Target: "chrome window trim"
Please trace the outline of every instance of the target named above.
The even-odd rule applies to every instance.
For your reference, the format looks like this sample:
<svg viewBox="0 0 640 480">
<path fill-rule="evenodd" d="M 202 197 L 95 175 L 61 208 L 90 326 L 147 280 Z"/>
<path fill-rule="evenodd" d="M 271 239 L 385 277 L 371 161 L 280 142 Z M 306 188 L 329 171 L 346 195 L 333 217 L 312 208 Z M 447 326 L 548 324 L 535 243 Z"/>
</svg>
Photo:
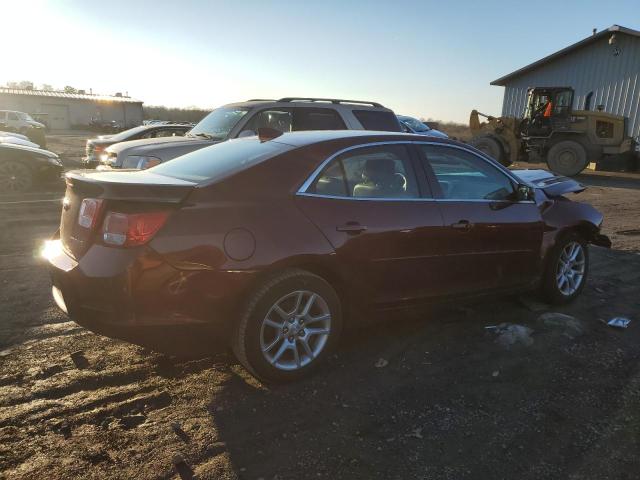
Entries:
<svg viewBox="0 0 640 480">
<path fill-rule="evenodd" d="M 330 195 L 303 192 L 299 192 L 295 195 L 300 196 L 321 198 L 325 198 L 337 200 L 362 201 L 383 201 L 406 202 L 434 202 L 438 199 L 419 197 L 350 197 Z"/>
<path fill-rule="evenodd" d="M 414 142 L 404 140 L 406 141 L 395 141 L 373 142 L 364 144 L 354 145 L 345 148 L 333 154 L 323 161 L 311 174 L 308 178 L 297 191 L 297 194 L 308 193 L 307 190 L 316 179 L 317 177 L 331 161 L 340 155 L 349 151 L 361 148 L 366 148 L 374 146 L 403 144 L 408 145 Z M 335 197 L 338 198 L 355 198 L 353 197 Z M 315 196 L 323 196 L 318 194 L 311 194 Z"/>
<path fill-rule="evenodd" d="M 387 202 L 391 201 L 396 202 L 438 202 L 442 203 L 447 202 L 460 202 L 483 203 L 489 203 L 493 204 L 498 203 L 521 204 L 533 204 L 536 202 L 528 200 L 526 201 L 511 202 L 507 200 L 474 199 L 441 199 L 421 197 L 347 197 L 331 195 L 319 194 L 304 192 L 298 192 L 295 196 L 323 198 L 338 200 L 357 201 L 380 201 Z"/>
<path fill-rule="evenodd" d="M 354 145 L 345 148 L 333 154 L 323 161 L 311 174 L 296 192 L 296 196 L 302 196 L 345 200 L 368 201 L 421 201 L 454 202 L 495 203 L 501 202 L 530 204 L 536 202 L 530 200 L 514 202 L 510 202 L 506 200 L 474 199 L 439 199 L 427 197 L 403 197 L 391 198 L 339 196 L 321 194 L 306 192 L 328 164 L 337 157 L 347 152 L 361 148 L 367 148 L 376 146 L 391 145 L 428 145 L 459 149 L 473 155 L 507 176 L 518 185 L 524 182 L 519 179 L 506 168 L 501 168 L 494 164 L 494 161 L 484 157 L 475 152 L 470 149 L 463 146 L 438 142 L 422 141 L 392 141 L 372 142 L 364 144 Z"/>
</svg>

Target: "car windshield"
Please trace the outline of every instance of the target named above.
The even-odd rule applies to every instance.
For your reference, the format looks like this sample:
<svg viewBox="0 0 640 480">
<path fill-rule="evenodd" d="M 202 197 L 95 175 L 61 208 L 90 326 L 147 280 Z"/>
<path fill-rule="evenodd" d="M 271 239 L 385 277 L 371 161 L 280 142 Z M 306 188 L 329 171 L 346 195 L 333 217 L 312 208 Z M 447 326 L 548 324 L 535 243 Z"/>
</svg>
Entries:
<svg viewBox="0 0 640 480">
<path fill-rule="evenodd" d="M 150 169 L 154 173 L 199 183 L 210 180 L 218 181 L 228 177 L 281 153 L 290 150 L 295 147 L 285 144 L 271 141 L 262 143 L 257 137 L 249 137 L 222 142 L 184 155 Z"/>
<path fill-rule="evenodd" d="M 16 112 L 17 115 L 21 120 L 26 121 L 34 121 L 32 117 L 29 114 L 21 112 Z"/>
<path fill-rule="evenodd" d="M 148 126 L 142 125 L 143 126 L 134 127 L 130 129 L 121 132 L 112 136 L 110 139 L 116 142 L 123 141 L 136 134 L 148 129 Z"/>
<path fill-rule="evenodd" d="M 399 119 L 408 126 L 415 132 L 425 132 L 431 130 L 427 125 L 415 118 L 406 116 L 400 116 Z"/>
<path fill-rule="evenodd" d="M 199 136 L 215 140 L 223 140 L 227 138 L 231 130 L 248 111 L 248 109 L 238 108 L 229 108 L 223 107 L 214 110 L 197 124 L 186 136 Z"/>
</svg>

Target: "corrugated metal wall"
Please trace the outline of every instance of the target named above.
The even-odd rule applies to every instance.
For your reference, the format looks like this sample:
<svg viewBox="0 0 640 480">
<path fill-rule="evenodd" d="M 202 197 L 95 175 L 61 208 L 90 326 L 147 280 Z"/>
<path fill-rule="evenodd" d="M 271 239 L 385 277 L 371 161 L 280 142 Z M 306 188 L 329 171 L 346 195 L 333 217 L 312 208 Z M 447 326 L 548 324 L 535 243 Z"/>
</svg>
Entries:
<svg viewBox="0 0 640 480">
<path fill-rule="evenodd" d="M 640 38 L 617 32 L 616 39 L 620 55 L 614 55 L 614 46 L 608 44 L 608 35 L 594 43 L 528 72 L 508 82 L 505 88 L 502 115 L 521 117 L 525 107 L 527 88 L 537 86 L 571 86 L 575 91 L 573 109 L 583 109 L 587 93 L 594 92 L 590 103 L 593 111 L 597 105 L 604 105 L 604 111 L 627 117 L 627 134 L 640 140 Z"/>
</svg>

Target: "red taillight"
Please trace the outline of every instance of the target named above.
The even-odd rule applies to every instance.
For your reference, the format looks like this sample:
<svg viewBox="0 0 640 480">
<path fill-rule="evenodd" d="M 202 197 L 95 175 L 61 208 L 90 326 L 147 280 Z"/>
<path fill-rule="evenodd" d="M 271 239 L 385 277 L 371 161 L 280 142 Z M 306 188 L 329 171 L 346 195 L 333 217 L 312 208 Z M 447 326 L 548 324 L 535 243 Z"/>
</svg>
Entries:
<svg viewBox="0 0 640 480">
<path fill-rule="evenodd" d="M 105 147 L 104 146 L 96 145 L 94 147 L 94 152 L 99 152 L 103 151 Z"/>
<path fill-rule="evenodd" d="M 103 201 L 99 199 L 86 198 L 82 200 L 79 212 L 78 219 L 78 224 L 82 227 L 93 231 L 99 216 Z"/>
<path fill-rule="evenodd" d="M 121 246 L 125 247 L 141 245 L 149 241 L 165 223 L 168 216 L 168 212 L 160 212 L 138 213 L 132 214 L 116 212 L 109 212 L 105 217 L 102 233 L 103 242 L 108 245 Z"/>
</svg>

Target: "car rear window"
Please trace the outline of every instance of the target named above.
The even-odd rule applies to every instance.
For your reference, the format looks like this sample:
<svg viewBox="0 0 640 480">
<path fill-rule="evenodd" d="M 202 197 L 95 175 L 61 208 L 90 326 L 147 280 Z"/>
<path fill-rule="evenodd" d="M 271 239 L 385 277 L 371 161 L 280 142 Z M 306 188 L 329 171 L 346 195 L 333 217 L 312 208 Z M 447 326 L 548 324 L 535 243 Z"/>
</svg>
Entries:
<svg viewBox="0 0 640 480">
<path fill-rule="evenodd" d="M 181 179 L 200 183 L 210 180 L 220 180 L 226 178 L 279 154 L 295 148 L 290 145 L 270 141 L 262 142 L 256 137 L 250 137 L 225 141 L 209 147 L 203 148 L 168 161 L 150 169 L 155 173 Z"/>
<path fill-rule="evenodd" d="M 353 110 L 353 113 L 366 130 L 400 132 L 402 131 L 398 120 L 393 112 L 369 110 Z"/>
</svg>

